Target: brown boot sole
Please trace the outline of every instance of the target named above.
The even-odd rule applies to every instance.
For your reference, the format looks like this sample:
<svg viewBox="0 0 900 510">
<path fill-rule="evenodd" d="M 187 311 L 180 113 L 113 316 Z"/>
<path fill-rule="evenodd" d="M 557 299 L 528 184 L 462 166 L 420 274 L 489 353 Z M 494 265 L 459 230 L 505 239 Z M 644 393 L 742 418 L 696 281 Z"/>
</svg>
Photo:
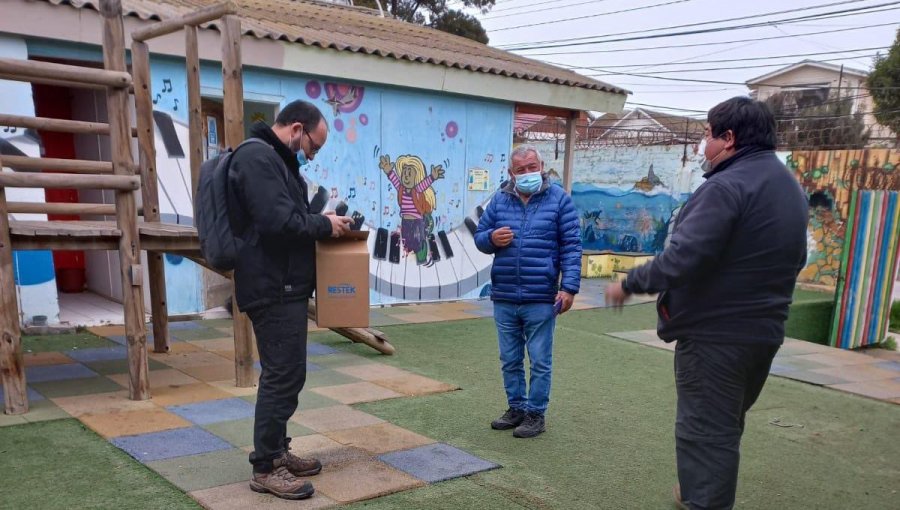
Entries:
<svg viewBox="0 0 900 510">
<path fill-rule="evenodd" d="M 322 470 L 321 465 L 319 467 L 305 471 L 299 472 L 290 472 L 295 476 L 299 478 L 313 476 L 318 475 Z"/>
<path fill-rule="evenodd" d="M 294 500 L 298 500 L 310 498 L 314 494 L 315 490 L 312 486 L 308 492 L 296 493 L 286 493 L 277 491 L 264 486 L 263 485 L 251 480 L 250 485 L 251 490 L 258 493 L 268 493 L 283 499 Z"/>
</svg>

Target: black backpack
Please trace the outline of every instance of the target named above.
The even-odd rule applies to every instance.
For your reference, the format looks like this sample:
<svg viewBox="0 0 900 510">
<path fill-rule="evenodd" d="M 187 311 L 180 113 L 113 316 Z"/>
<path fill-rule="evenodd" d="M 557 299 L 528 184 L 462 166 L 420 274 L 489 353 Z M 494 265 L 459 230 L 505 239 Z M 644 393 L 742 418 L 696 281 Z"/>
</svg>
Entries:
<svg viewBox="0 0 900 510">
<path fill-rule="evenodd" d="M 222 271 L 230 271 L 234 269 L 240 246 L 243 242 L 240 236 L 235 235 L 228 206 L 229 164 L 234 153 L 243 146 L 252 143 L 269 144 L 258 138 L 249 138 L 233 149 L 228 150 L 204 162 L 201 166 L 197 194 L 195 198 L 195 223 L 199 236 L 201 255 L 212 268 Z"/>
</svg>

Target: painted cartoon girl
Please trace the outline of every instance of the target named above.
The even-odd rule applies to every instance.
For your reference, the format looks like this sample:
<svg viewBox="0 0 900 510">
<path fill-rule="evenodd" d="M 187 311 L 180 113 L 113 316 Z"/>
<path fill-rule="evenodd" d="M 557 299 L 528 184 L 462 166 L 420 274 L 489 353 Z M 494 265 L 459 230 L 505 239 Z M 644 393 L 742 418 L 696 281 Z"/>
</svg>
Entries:
<svg viewBox="0 0 900 510">
<path fill-rule="evenodd" d="M 391 183 L 398 191 L 397 196 L 401 217 L 401 235 L 406 251 L 416 253 L 417 264 L 425 264 L 428 260 L 428 250 L 427 237 L 434 229 L 434 221 L 431 214 L 435 207 L 436 199 L 432 184 L 437 180 L 443 178 L 445 172 L 441 165 L 431 165 L 431 174 L 426 176 L 424 163 L 419 157 L 410 155 L 401 155 L 392 166 L 389 155 L 382 155 L 380 159 L 380 167 Z"/>
</svg>

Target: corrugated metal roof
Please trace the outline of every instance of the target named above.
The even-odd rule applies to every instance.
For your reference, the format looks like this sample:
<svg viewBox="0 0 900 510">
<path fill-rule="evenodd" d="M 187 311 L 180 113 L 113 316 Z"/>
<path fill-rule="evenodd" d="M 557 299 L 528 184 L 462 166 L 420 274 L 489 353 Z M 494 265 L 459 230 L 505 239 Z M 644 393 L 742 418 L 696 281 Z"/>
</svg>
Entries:
<svg viewBox="0 0 900 510">
<path fill-rule="evenodd" d="M 378 15 L 377 11 L 309 0 L 234 0 L 241 18 L 244 33 L 262 39 L 282 40 L 305 45 L 423 63 L 542 82 L 627 95 L 626 90 L 561 68 L 523 57 L 467 39 L 426 27 Z M 219 0 L 122 0 L 124 14 L 146 20 L 159 20 L 189 12 L 215 3 Z M 78 8 L 98 9 L 99 0 L 43 0 L 56 5 L 68 5 Z M 217 23 L 208 24 L 217 28 Z"/>
</svg>

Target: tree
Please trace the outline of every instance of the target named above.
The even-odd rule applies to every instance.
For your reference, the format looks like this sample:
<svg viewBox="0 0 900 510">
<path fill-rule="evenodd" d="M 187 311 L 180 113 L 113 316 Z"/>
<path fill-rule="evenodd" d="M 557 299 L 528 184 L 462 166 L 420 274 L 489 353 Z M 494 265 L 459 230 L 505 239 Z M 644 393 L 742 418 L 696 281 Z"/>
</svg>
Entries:
<svg viewBox="0 0 900 510">
<path fill-rule="evenodd" d="M 815 149 L 822 150 L 856 148 L 863 148 L 868 141 L 870 131 L 865 125 L 863 112 L 853 113 L 853 97 L 830 98 L 826 90 L 823 96 L 817 99 L 809 93 L 799 95 L 788 92 L 777 93 L 765 100 L 772 109 L 776 117 L 778 148 L 783 149 Z"/>
<path fill-rule="evenodd" d="M 888 127 L 900 138 L 900 30 L 898 30 L 896 38 L 891 48 L 886 56 L 877 55 L 873 69 L 868 78 L 867 84 L 875 106 L 875 118 L 881 124 Z"/>
<path fill-rule="evenodd" d="M 401 20 L 431 27 L 446 32 L 487 44 L 489 40 L 486 32 L 477 18 L 465 12 L 463 8 L 475 8 L 486 14 L 494 5 L 496 0 L 462 0 L 458 1 L 459 8 L 451 8 L 447 0 L 381 0 L 381 6 L 394 17 Z M 379 9 L 378 0 L 355 0 L 353 5 L 375 9 Z"/>
</svg>

